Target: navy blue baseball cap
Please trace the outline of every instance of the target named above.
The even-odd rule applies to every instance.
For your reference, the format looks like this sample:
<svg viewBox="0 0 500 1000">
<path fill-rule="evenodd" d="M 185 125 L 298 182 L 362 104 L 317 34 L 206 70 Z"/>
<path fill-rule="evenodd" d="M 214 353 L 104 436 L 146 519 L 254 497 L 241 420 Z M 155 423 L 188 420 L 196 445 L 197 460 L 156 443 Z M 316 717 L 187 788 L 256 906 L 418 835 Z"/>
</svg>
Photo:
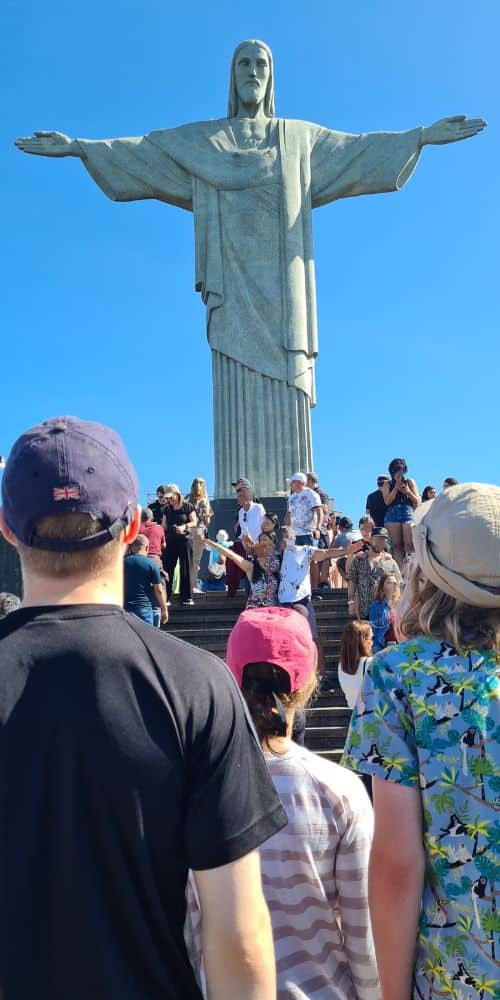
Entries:
<svg viewBox="0 0 500 1000">
<path fill-rule="evenodd" d="M 118 434 L 106 426 L 69 416 L 49 419 L 22 434 L 15 443 L 7 461 L 2 480 L 2 499 L 4 520 L 9 529 L 20 542 L 29 547 L 60 552 L 76 551 L 98 547 L 116 538 L 132 521 L 138 502 L 138 486 L 136 474 Z M 97 533 L 83 538 L 44 538 L 34 533 L 35 525 L 41 518 L 67 512 L 88 514 L 102 522 L 103 526 Z"/>
</svg>

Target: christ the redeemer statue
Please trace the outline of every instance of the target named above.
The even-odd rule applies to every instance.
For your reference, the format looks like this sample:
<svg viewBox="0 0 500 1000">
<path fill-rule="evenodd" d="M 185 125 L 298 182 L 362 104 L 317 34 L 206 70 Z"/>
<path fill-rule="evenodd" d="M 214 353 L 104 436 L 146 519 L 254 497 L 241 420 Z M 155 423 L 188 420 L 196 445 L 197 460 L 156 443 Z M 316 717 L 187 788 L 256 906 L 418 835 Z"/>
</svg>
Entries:
<svg viewBox="0 0 500 1000">
<path fill-rule="evenodd" d="M 357 135 L 331 130 L 311 123 L 275 117 L 273 60 L 267 44 L 253 40 L 238 45 L 231 64 L 228 118 L 191 124 L 138 137 L 107 140 L 72 140 L 59 132 L 35 132 L 34 137 L 18 139 L 15 144 L 26 153 L 57 157 L 78 156 L 96 183 L 114 201 L 156 199 L 194 212 L 196 286 L 206 306 L 207 334 L 212 353 L 215 450 L 215 493 L 218 498 L 231 495 L 231 482 L 242 475 L 247 476 L 261 495 L 268 496 L 285 489 L 285 477 L 295 470 L 312 468 L 310 408 L 315 404 L 314 363 L 318 352 L 312 222 L 312 209 L 341 198 L 399 190 L 412 174 L 424 144 L 438 145 L 469 138 L 485 127 L 485 121 L 457 116 L 401 133 L 380 132 Z"/>
</svg>

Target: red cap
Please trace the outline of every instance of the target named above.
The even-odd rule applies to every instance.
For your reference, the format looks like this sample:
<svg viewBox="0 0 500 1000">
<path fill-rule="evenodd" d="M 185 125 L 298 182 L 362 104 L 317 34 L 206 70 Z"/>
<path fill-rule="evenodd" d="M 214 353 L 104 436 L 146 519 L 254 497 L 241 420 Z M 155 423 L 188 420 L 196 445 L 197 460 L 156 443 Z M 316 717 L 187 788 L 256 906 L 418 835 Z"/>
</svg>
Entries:
<svg viewBox="0 0 500 1000">
<path fill-rule="evenodd" d="M 242 612 L 229 636 L 226 655 L 226 661 L 238 684 L 241 688 L 244 668 L 249 663 L 271 663 L 283 669 L 290 677 L 290 693 L 295 692 L 307 682 L 316 664 L 316 651 L 310 627 L 306 618 L 292 609 L 273 606 L 250 609 Z"/>
</svg>

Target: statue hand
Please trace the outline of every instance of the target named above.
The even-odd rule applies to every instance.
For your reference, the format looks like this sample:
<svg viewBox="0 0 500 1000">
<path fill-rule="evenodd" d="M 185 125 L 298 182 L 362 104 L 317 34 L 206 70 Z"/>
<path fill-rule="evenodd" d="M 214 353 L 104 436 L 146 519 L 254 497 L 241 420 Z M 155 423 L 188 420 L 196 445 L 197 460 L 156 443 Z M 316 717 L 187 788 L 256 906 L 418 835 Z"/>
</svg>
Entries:
<svg viewBox="0 0 500 1000">
<path fill-rule="evenodd" d="M 67 136 L 62 133 L 55 131 L 36 131 L 32 137 L 23 137 L 15 140 L 16 147 L 26 153 L 36 155 L 56 157 L 75 156 L 79 155 L 76 143 Z"/>
<path fill-rule="evenodd" d="M 423 129 L 422 140 L 422 145 L 430 144 L 435 145 L 445 144 L 463 140 L 471 137 L 481 131 L 487 126 L 487 122 L 480 118 L 476 119 L 469 119 L 464 115 L 442 118 L 430 126 Z"/>
</svg>

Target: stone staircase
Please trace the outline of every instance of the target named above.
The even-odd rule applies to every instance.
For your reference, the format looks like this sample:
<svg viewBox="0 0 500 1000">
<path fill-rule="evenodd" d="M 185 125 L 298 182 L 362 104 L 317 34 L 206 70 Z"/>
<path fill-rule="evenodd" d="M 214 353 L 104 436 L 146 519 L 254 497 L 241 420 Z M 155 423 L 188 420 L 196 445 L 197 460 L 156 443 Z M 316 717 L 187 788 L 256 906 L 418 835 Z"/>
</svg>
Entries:
<svg viewBox="0 0 500 1000">
<path fill-rule="evenodd" d="M 320 693 L 307 711 L 306 745 L 311 750 L 332 760 L 338 760 L 344 746 L 350 714 L 337 680 L 337 668 L 341 633 L 348 619 L 346 590 L 326 591 L 321 599 L 315 598 L 314 603 L 320 639 L 324 650 L 326 672 L 334 690 L 328 693 Z M 213 593 L 194 595 L 195 604 L 191 607 L 181 607 L 177 599 L 173 596 L 167 631 L 188 642 L 224 658 L 228 634 L 245 605 L 242 592 L 233 599 L 228 599 L 225 594 Z"/>
</svg>

